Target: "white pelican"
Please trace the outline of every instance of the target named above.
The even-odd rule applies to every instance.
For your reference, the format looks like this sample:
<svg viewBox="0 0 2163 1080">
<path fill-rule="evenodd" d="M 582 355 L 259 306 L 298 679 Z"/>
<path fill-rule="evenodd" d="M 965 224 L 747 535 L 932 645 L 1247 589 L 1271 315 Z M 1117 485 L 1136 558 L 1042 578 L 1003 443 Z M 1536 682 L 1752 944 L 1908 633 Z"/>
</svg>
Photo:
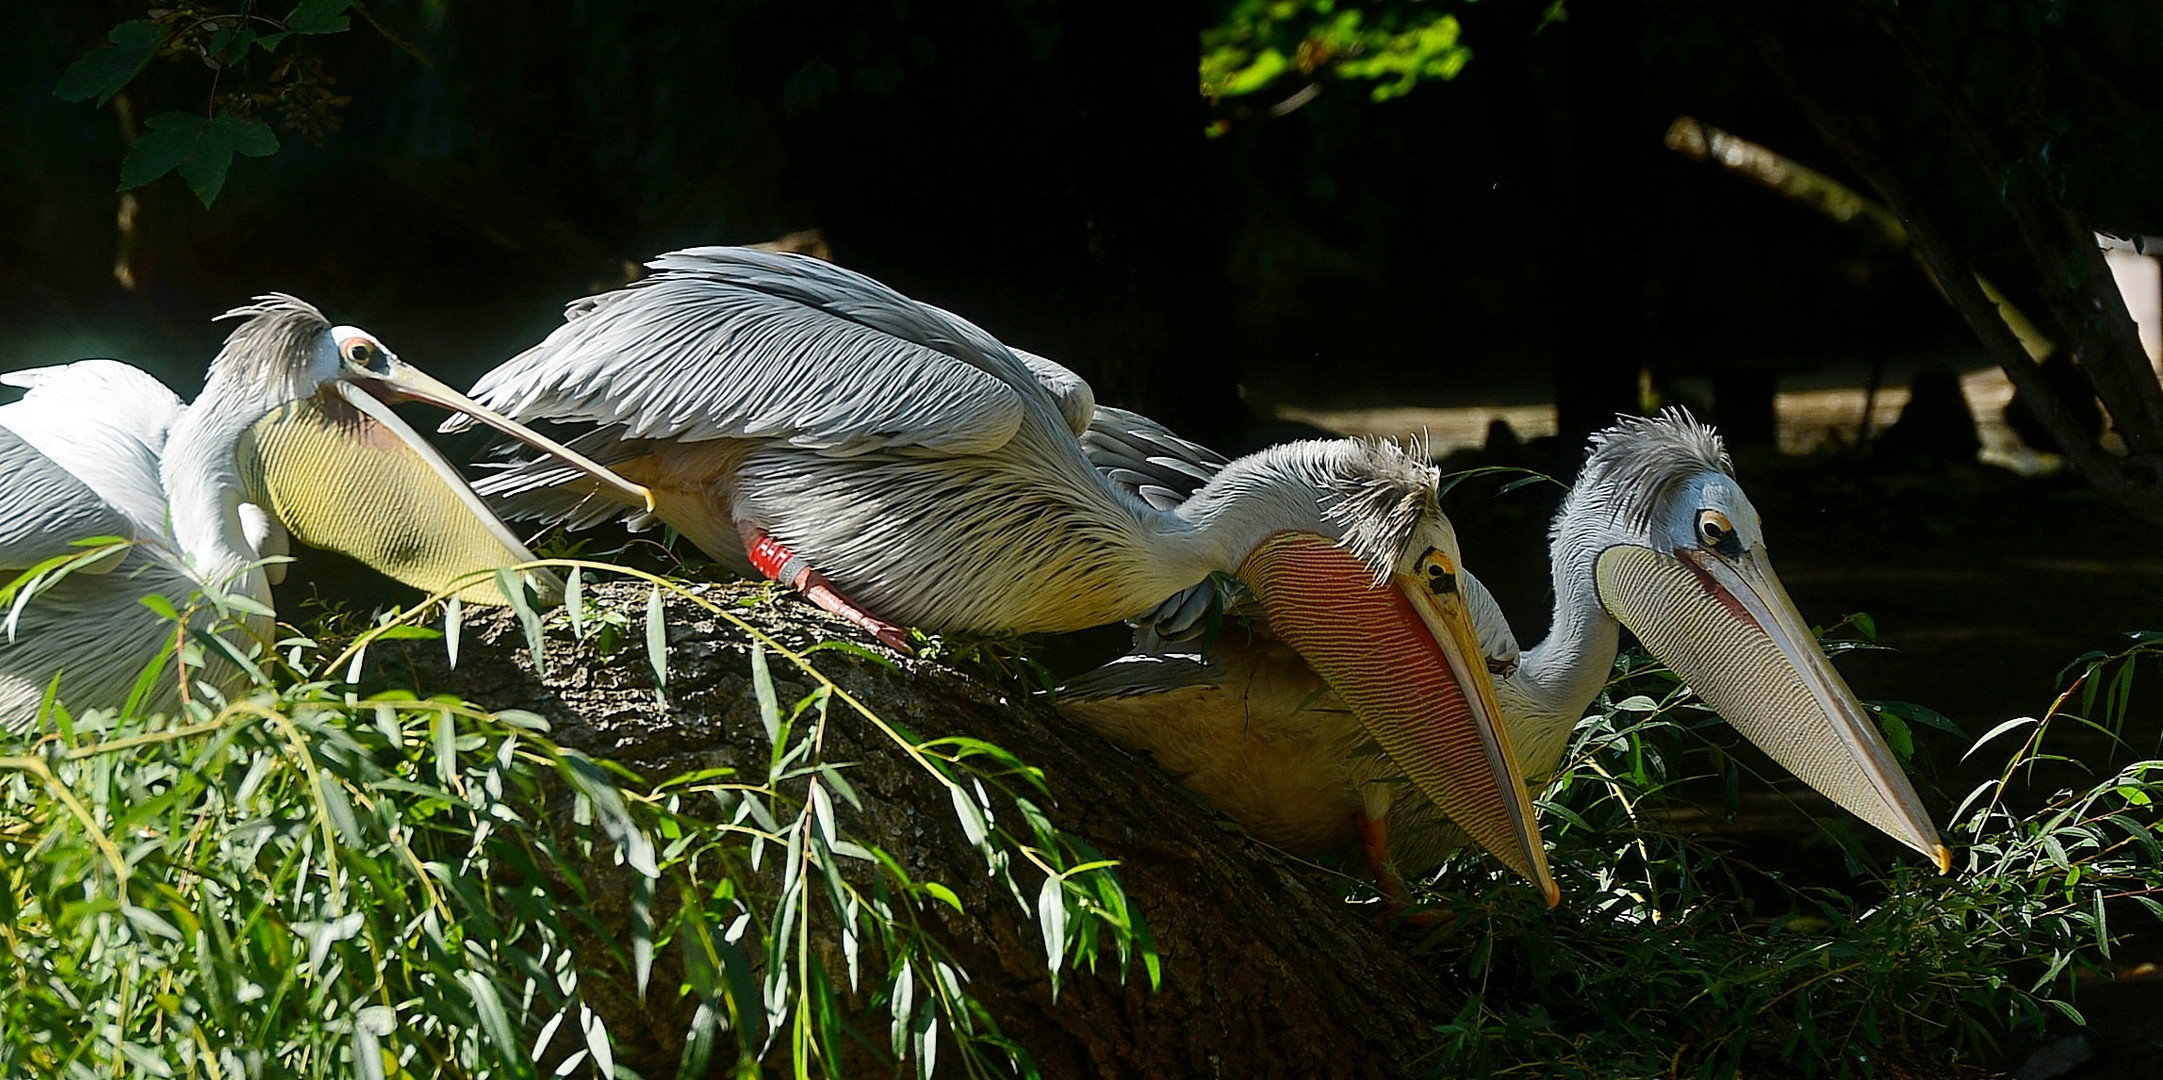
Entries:
<svg viewBox="0 0 2163 1080">
<path fill-rule="evenodd" d="M 188 407 L 150 375 L 117 361 L 95 360 L 0 375 L 0 381 L 30 388 L 21 400 L 0 407 L 0 583 L 75 551 L 75 540 L 110 535 L 134 542 L 122 552 L 59 578 L 22 602 L 0 639 L 0 726 L 18 730 L 33 723 L 49 686 L 71 710 L 122 706 L 143 670 L 172 644 L 175 628 L 140 601 L 153 593 L 184 609 L 199 591 L 247 598 L 267 612 L 274 572 L 262 559 L 281 550 L 286 536 L 353 555 L 402 580 L 433 591 L 464 572 L 531 561 L 533 556 L 482 504 L 451 466 L 388 408 L 385 402 L 420 399 L 465 412 L 554 453 L 562 448 L 490 412 L 406 364 L 364 330 L 330 324 L 313 306 L 274 293 L 220 317 L 245 317 L 211 365 L 202 394 Z M 184 690 L 168 664 L 148 707 L 170 710 Z M 572 459 L 630 499 L 643 492 L 581 458 Z M 467 601 L 503 603 L 491 580 L 460 593 Z M 201 676 L 222 689 L 238 672 L 229 663 Z M 260 613 L 248 617 L 250 632 L 267 636 L 270 620 Z M 530 578 L 546 592 L 553 582 L 537 573 Z"/>
<path fill-rule="evenodd" d="M 1673 408 L 1655 418 L 1630 419 L 1593 436 L 1587 462 L 1550 529 L 1555 613 L 1549 638 L 1521 654 L 1497 605 L 1469 572 L 1458 575 L 1493 670 L 1507 727 L 1526 773 L 1541 778 L 1558 767 L 1576 723 L 1608 679 L 1617 653 L 1619 628 L 1625 625 L 1716 712 L 1784 767 L 1864 820 L 1949 869 L 1950 853 L 1865 709 L 1827 660 L 1771 568 L 1758 514 L 1741 488 L 1716 433 Z M 1143 648 L 1061 688 L 1059 707 L 1118 741 L 1148 752 L 1199 795 L 1260 836 L 1296 853 L 1317 853 L 1349 847 L 1378 782 L 1394 774 L 1388 762 L 1359 751 L 1365 740 L 1319 678 L 1261 628 L 1252 635 L 1228 625 L 1206 659 L 1190 649 Z M 1142 419 L 1106 410 L 1088 439 L 1098 466 L 1130 487 L 1149 486 L 1158 502 L 1174 503 L 1223 461 Z M 1390 853 L 1406 872 L 1431 868 L 1458 840 L 1433 806 L 1405 798 L 1389 822 Z M 1200 606 L 1190 593 L 1162 608 L 1190 622 Z M 1373 859 L 1376 832 L 1362 829 Z"/>
<path fill-rule="evenodd" d="M 473 396 L 517 419 L 589 426 L 571 444 L 654 491 L 654 511 L 630 514 L 635 526 L 662 519 L 718 560 L 801 588 L 811 599 L 905 649 L 899 622 L 940 630 L 1058 632 L 1115 622 L 1219 571 L 1239 573 L 1268 608 L 1278 631 L 1336 690 L 1413 781 L 1488 849 L 1555 898 L 1535 823 L 1457 583 L 1457 539 L 1438 507 L 1435 470 L 1392 445 L 1339 440 L 1287 445 L 1227 465 L 1173 510 L 1157 509 L 1097 473 L 1077 440 L 1096 410 L 1087 383 L 1052 362 L 1011 350 L 971 323 L 813 258 L 703 247 L 656 258 L 654 277 L 571 305 L 564 327 L 478 381 Z M 612 515 L 586 502 L 593 486 L 546 459 L 513 463 L 476 486 L 506 515 L 587 526 Z"/>
</svg>

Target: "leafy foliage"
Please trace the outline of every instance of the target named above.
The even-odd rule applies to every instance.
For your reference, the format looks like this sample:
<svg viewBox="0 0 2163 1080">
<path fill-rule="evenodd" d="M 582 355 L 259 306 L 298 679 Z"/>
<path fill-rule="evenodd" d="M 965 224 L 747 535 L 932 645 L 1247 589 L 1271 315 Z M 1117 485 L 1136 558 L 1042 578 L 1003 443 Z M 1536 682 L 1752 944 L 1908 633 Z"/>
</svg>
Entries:
<svg viewBox="0 0 2163 1080">
<path fill-rule="evenodd" d="M 101 107 L 134 83 L 155 57 L 178 62 L 189 69 L 212 72 L 205 109 L 166 111 L 150 114 L 123 161 L 119 191 L 140 187 L 176 170 L 206 208 L 221 194 L 234 154 L 260 158 L 278 152 L 278 129 L 318 142 L 339 126 L 338 112 L 349 100 L 333 89 L 336 81 L 306 49 L 306 38 L 348 31 L 351 0 L 302 0 L 283 21 L 255 13 L 249 5 L 230 13 L 194 2 L 151 10 L 150 18 L 123 22 L 111 30 L 108 43 L 88 51 L 65 71 L 53 94 L 70 103 L 94 100 Z M 229 74 L 239 81 L 237 86 L 219 81 Z"/>
<path fill-rule="evenodd" d="M 1906 858 L 1886 872 L 1869 870 L 1843 825 L 1822 823 L 1850 851 L 1853 887 L 1804 886 L 1676 829 L 1679 785 L 1724 774 L 1732 794 L 1739 766 L 1706 743 L 1688 691 L 1641 653 L 1619 658 L 1615 678 L 1576 733 L 1566 765 L 1550 783 L 1541 808 L 1564 906 L 1542 911 L 1518 884 L 1472 858 L 1443 872 L 1430 901 L 1457 919 L 1451 935 L 1432 942 L 1451 974 L 1474 988 L 1465 1010 L 1441 1027 L 1447 1047 L 1438 1067 L 1444 1075 L 1486 1075 L 1541 1062 L 1541 1075 L 1728 1077 L 1778 1059 L 1808 1075 L 1872 1075 L 1908 1053 L 1989 1061 L 2003 1033 L 2081 1017 L 2072 1001 L 2076 976 L 2106 966 L 2134 904 L 2162 917 L 2163 851 L 2155 806 L 2163 794 L 2163 761 L 2137 761 L 2086 789 L 2058 791 L 2032 809 L 2014 806 L 2012 778 L 2042 754 L 2040 733 L 2059 712 L 2020 726 L 2037 733 L 2008 759 L 2003 775 L 1972 792 L 1950 830 L 1967 860 L 1948 877 Z M 2100 671 L 2121 679 L 2138 653 L 2157 651 L 2163 635 L 2141 635 L 2126 653 L 2085 658 L 2062 703 L 2080 700 L 2082 681 Z M 1888 735 L 1944 720 L 1920 706 L 1883 702 L 1875 706 Z"/>
<path fill-rule="evenodd" d="M 161 21 L 135 20 L 119 24 L 109 33 L 109 43 L 93 49 L 69 67 L 53 92 L 63 101 L 80 102 L 95 97 L 102 107 L 143 69 L 165 41 L 166 27 Z"/>
<path fill-rule="evenodd" d="M 210 119 L 188 113 L 170 112 L 148 118 L 146 125 L 150 130 L 136 138 L 122 167 L 121 190 L 139 187 L 177 169 L 182 179 L 206 206 L 213 204 L 222 188 L 234 154 L 260 158 L 277 152 L 278 141 L 266 123 L 226 112 Z"/>
<path fill-rule="evenodd" d="M 553 744 L 541 717 L 394 690 L 362 696 L 354 687 L 373 643 L 439 635 L 411 623 L 426 607 L 383 619 L 338 655 L 304 637 L 234 649 L 258 677 L 229 695 L 198 679 L 181 716 L 69 712 L 56 704 L 48 729 L 0 743 L 0 979 L 0 1073 L 47 1075 L 537 1076 L 618 1075 L 616 1039 L 595 1002 L 627 993 L 689 997 L 681 1075 L 733 1060 L 740 1076 L 783 1063 L 798 1075 L 843 1073 L 846 1032 L 888 1029 L 892 1059 L 929 1076 L 944 1052 L 971 1076 L 1034 1074 L 1025 1050 L 1005 1040 L 934 933 L 933 907 L 960 904 L 950 887 L 911 877 L 893 855 L 850 836 L 847 814 L 864 810 L 844 765 L 822 757 L 822 739 L 838 708 L 887 733 L 949 789 L 961 827 L 1045 938 L 1048 970 L 1093 965 L 1106 950 L 1156 966 L 1147 935 L 1107 863 L 1040 813 L 1041 776 L 997 747 L 972 740 L 921 740 L 886 725 L 798 655 L 752 630 L 751 674 L 772 752 L 762 778 L 711 770 L 646 786 L 621 770 Z M 582 636 L 620 623 L 585 607 L 586 564 L 575 567 L 567 622 Z M 776 697 L 768 657 L 779 656 L 818 689 L 792 704 Z M 679 985 L 649 987 L 659 956 L 674 956 Z M 445 646 L 457 641 L 460 612 L 445 611 Z M 180 659 L 199 670 L 205 634 Z"/>
<path fill-rule="evenodd" d="M 1216 25 L 1206 28 L 1202 36 L 1201 89 L 1214 102 L 1265 92 L 1281 93 L 1331 79 L 1370 82 L 1372 100 L 1383 101 L 1405 94 L 1423 80 L 1452 80 L 1470 59 L 1471 49 L 1461 41 L 1461 25 L 1440 1 L 1354 3 L 1349 0 L 1236 0 Z"/>
</svg>

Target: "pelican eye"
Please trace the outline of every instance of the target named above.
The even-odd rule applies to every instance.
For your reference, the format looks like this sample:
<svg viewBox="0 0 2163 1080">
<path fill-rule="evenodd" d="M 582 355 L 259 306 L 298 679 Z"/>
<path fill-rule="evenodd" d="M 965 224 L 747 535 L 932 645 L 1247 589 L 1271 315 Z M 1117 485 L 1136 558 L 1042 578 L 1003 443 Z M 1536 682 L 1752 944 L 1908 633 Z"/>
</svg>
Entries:
<svg viewBox="0 0 2163 1080">
<path fill-rule="evenodd" d="M 1417 573 L 1427 584 L 1431 591 L 1439 595 L 1451 593 L 1457 591 L 1456 570 L 1450 559 L 1438 550 L 1430 548 L 1421 558 Z"/>
<path fill-rule="evenodd" d="M 1730 558 L 1739 558 L 1742 552 L 1741 541 L 1730 520 L 1723 512 L 1711 509 L 1703 509 L 1698 513 L 1697 528 L 1702 546 Z"/>
<path fill-rule="evenodd" d="M 343 358 L 352 365 L 372 371 L 380 371 L 384 369 L 385 353 L 376 343 L 365 338 L 352 338 L 347 341 L 342 349 Z"/>
</svg>

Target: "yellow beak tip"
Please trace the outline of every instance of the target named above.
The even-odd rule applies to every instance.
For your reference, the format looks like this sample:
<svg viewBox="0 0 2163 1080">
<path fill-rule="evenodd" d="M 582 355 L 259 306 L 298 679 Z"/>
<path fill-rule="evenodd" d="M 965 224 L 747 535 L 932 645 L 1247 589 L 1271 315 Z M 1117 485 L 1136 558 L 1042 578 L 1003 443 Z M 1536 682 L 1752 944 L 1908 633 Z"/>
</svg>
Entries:
<svg viewBox="0 0 2163 1080">
<path fill-rule="evenodd" d="M 1544 881 L 1544 890 L 1545 906 L 1551 909 L 1559 906 L 1560 896 L 1559 885 L 1551 879 Z"/>
<path fill-rule="evenodd" d="M 1943 843 L 1934 846 L 1933 856 L 1941 874 L 1949 874 L 1952 869 L 1952 852 Z"/>
</svg>

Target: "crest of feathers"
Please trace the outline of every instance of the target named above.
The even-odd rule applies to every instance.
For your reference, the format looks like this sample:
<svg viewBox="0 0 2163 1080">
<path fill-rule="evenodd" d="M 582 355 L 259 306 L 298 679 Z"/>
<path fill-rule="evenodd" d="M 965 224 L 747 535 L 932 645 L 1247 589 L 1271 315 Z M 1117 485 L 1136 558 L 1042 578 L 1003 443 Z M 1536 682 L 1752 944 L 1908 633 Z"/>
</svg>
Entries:
<svg viewBox="0 0 2163 1080">
<path fill-rule="evenodd" d="M 1587 460 L 1568 502 L 1578 504 L 1583 498 L 1599 498 L 1606 516 L 1636 530 L 1647 528 L 1654 512 L 1674 488 L 1696 475 L 1710 471 L 1733 477 L 1733 464 L 1716 429 L 1695 419 L 1685 408 L 1671 406 L 1652 417 L 1623 418 L 1616 425 L 1593 434 Z M 1558 522 L 1568 515 L 1573 506 L 1566 507 Z"/>
<path fill-rule="evenodd" d="M 230 333 L 212 365 L 213 372 L 228 368 L 247 368 L 240 376 L 253 384 L 280 385 L 289 380 L 294 358 L 312 348 L 317 337 L 332 326 L 316 307 L 295 297 L 280 292 L 257 295 L 253 303 L 237 307 L 217 316 L 215 321 L 239 318 L 247 319 Z"/>
<path fill-rule="evenodd" d="M 1325 508 L 1325 516 L 1342 526 L 1341 545 L 1373 570 L 1377 587 L 1389 578 L 1421 521 L 1441 515 L 1438 492 L 1439 470 L 1427 461 L 1424 443 L 1416 438 L 1407 446 L 1385 439 L 1359 440 L 1360 452 L 1353 458 L 1353 468 L 1334 473 L 1324 482 L 1334 498 Z"/>
</svg>

